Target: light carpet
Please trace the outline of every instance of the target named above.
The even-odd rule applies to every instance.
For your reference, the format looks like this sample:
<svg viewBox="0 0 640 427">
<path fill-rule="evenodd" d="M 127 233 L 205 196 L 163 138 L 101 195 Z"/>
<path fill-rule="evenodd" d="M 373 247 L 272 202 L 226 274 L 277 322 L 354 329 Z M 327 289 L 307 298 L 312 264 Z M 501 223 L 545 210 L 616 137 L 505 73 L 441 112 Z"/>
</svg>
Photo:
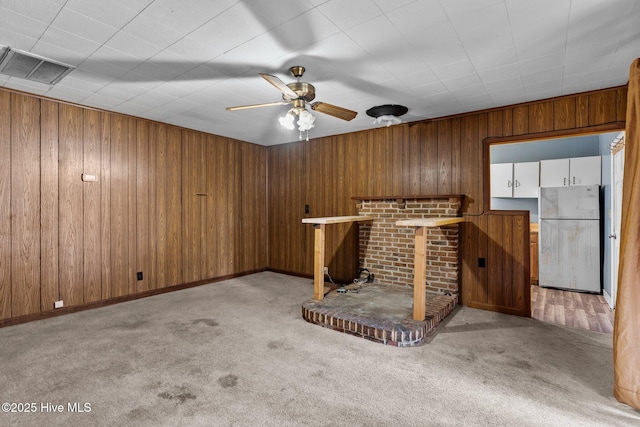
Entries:
<svg viewBox="0 0 640 427">
<path fill-rule="evenodd" d="M 640 426 L 640 413 L 613 399 L 612 335 L 568 328 L 517 317 L 460 307 L 420 347 L 400 348 L 386 346 L 305 322 L 301 316 L 301 303 L 313 296 L 312 280 L 267 272 L 96 309 L 0 329 L 0 402 L 35 405 L 35 412 L 0 413 L 0 425 L 33 426 L 83 425 L 200 426 Z"/>
</svg>

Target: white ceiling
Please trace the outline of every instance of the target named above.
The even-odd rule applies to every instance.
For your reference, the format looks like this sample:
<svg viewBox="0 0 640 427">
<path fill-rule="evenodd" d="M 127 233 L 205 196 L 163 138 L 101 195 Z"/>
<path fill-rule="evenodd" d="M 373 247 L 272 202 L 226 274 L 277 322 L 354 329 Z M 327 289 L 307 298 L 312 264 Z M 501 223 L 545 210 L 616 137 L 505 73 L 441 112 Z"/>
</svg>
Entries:
<svg viewBox="0 0 640 427">
<path fill-rule="evenodd" d="M 374 128 L 373 119 L 365 114 L 370 107 L 383 104 L 402 104 L 410 108 L 403 121 L 414 121 L 626 84 L 630 63 L 640 55 L 640 0 L 205 0 L 0 0 L 0 44 L 70 64 L 78 67 L 54 87 L 0 74 L 0 84 L 6 87 L 265 145 L 297 141 L 299 132 L 282 129 L 276 119 L 287 111 L 288 105 L 229 112 L 227 106 L 281 101 L 280 92 L 257 75 L 261 72 L 272 73 L 287 83 L 295 80 L 287 73 L 291 65 L 302 65 L 308 69 L 302 80 L 314 84 L 318 100 L 355 110 L 359 114 L 351 123 L 316 112 L 316 127 L 309 132 L 310 138 Z"/>
</svg>

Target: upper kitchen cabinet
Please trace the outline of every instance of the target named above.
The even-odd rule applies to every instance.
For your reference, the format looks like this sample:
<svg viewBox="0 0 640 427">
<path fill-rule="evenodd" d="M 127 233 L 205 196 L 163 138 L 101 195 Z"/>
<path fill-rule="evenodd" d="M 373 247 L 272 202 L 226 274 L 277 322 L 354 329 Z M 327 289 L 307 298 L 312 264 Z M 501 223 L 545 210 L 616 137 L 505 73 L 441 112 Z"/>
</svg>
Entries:
<svg viewBox="0 0 640 427">
<path fill-rule="evenodd" d="M 523 162 L 521 163 L 501 163 L 491 164 L 490 171 L 491 197 L 526 198 L 538 198 L 539 176 L 539 162 Z"/>
<path fill-rule="evenodd" d="M 601 156 L 589 156 L 583 157 L 543 160 L 540 161 L 540 187 L 555 187 L 570 186 L 597 185 L 601 184 Z"/>
</svg>

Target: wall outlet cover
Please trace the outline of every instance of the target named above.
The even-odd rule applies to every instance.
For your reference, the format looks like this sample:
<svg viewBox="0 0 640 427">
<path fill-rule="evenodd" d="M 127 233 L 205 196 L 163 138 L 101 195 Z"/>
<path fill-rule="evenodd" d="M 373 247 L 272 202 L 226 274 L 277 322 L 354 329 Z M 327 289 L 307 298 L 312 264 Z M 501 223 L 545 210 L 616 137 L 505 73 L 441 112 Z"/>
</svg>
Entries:
<svg viewBox="0 0 640 427">
<path fill-rule="evenodd" d="M 54 308 L 56 309 L 63 308 L 64 305 L 63 300 L 59 300 L 54 302 Z"/>
</svg>

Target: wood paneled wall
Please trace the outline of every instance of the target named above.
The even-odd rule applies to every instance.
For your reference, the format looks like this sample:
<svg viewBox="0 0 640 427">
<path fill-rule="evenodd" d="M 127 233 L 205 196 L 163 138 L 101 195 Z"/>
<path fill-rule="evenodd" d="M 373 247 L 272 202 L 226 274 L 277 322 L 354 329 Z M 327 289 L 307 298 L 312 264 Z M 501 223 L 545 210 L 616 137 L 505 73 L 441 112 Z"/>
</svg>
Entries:
<svg viewBox="0 0 640 427">
<path fill-rule="evenodd" d="M 65 307 L 84 305 L 167 287 L 259 270 L 266 268 L 266 147 L 140 119 L 81 107 L 0 89 L 0 321 L 51 311 L 55 301 L 63 300 Z M 97 182 L 82 182 L 82 173 L 98 176 Z M 143 272 L 143 280 L 137 280 L 136 272 Z"/>
<path fill-rule="evenodd" d="M 351 196 L 367 196 L 465 194 L 463 212 L 468 217 L 484 216 L 489 207 L 484 204 L 484 177 L 483 140 L 495 137 L 512 137 L 519 140 L 546 137 L 562 134 L 592 132 L 601 128 L 623 126 L 626 104 L 626 86 L 450 117 L 318 139 L 311 141 L 268 147 L 269 240 L 269 268 L 304 275 L 312 275 L 312 228 L 301 223 L 301 218 L 357 214 Z M 327 228 L 327 258 L 330 272 L 334 278 L 351 281 L 357 273 L 357 251 L 353 250 L 357 242 L 357 235 L 352 228 L 333 226 Z M 491 244 L 512 252 L 506 237 L 522 231 L 514 225 L 513 218 L 494 213 L 490 223 L 505 222 L 499 234 L 496 227 L 487 228 L 487 240 L 479 241 L 477 245 Z M 482 295 L 497 273 L 488 278 L 475 259 L 462 272 L 462 287 L 483 287 L 479 292 L 474 291 L 465 295 Z M 501 261 L 503 267 L 521 274 L 525 267 L 506 265 L 517 261 L 524 254 L 520 253 L 506 262 Z M 487 264 L 496 266 L 496 258 L 505 254 L 493 248 L 494 257 L 487 254 Z M 305 215 L 305 204 L 310 205 L 310 215 Z M 476 246 L 476 250 L 485 253 L 488 248 Z"/>
</svg>

